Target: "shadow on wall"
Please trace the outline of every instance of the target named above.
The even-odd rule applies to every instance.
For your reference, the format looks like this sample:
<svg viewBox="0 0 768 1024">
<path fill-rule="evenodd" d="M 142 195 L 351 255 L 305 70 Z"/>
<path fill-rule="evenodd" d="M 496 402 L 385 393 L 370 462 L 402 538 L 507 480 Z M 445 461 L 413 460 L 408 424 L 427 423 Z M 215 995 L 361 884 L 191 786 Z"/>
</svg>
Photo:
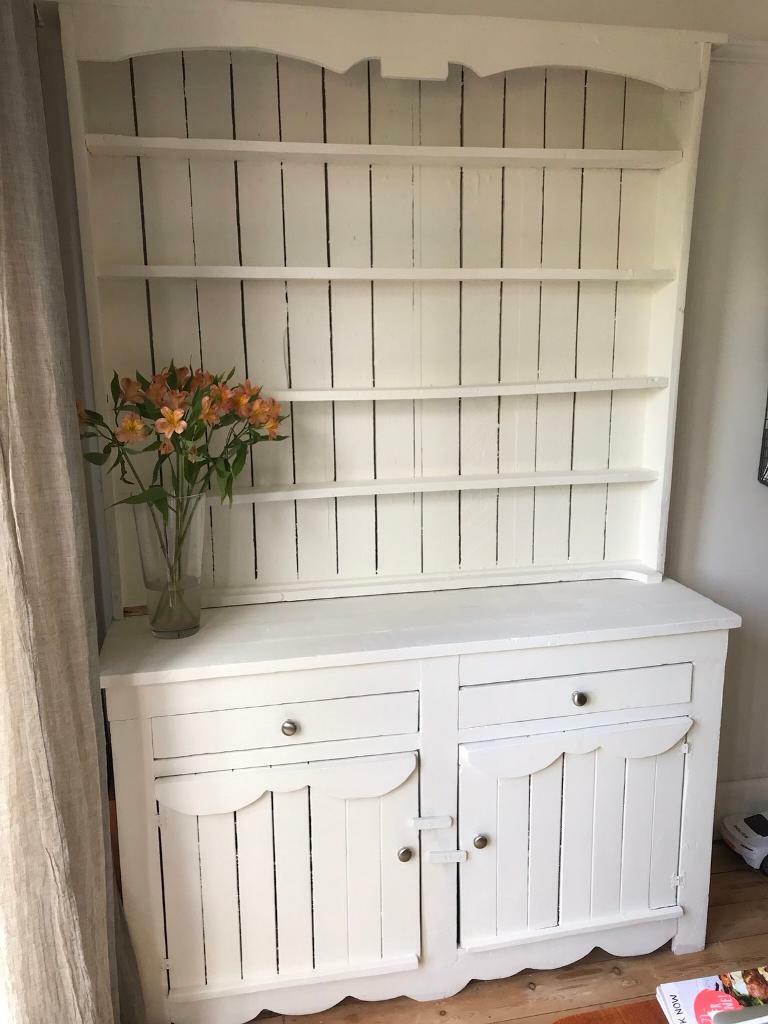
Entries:
<svg viewBox="0 0 768 1024">
<path fill-rule="evenodd" d="M 768 164 L 768 134 L 764 131 L 768 88 L 768 48 L 756 50 L 759 62 L 713 61 L 704 119 L 694 221 L 674 465 L 667 573 L 742 614 L 744 627 L 733 634 L 727 669 L 720 768 L 720 780 L 765 779 L 765 796 L 768 804 L 768 751 L 763 732 L 768 713 L 768 489 L 756 482 L 768 383 L 768 190 L 765 186 L 765 168 Z"/>
</svg>

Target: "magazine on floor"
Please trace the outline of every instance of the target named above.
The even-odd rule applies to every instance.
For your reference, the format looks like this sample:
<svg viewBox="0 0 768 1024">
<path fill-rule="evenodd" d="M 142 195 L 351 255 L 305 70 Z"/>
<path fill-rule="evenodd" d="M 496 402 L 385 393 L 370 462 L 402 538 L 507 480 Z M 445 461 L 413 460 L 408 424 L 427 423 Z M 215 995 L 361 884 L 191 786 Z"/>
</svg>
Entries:
<svg viewBox="0 0 768 1024">
<path fill-rule="evenodd" d="M 757 1024 L 764 1020 L 768 1024 L 768 965 L 684 981 L 662 984 L 657 989 L 657 998 L 670 1024 L 712 1024 L 715 1017 L 721 1018 L 719 1024 L 740 1024 L 747 1021 Z"/>
</svg>

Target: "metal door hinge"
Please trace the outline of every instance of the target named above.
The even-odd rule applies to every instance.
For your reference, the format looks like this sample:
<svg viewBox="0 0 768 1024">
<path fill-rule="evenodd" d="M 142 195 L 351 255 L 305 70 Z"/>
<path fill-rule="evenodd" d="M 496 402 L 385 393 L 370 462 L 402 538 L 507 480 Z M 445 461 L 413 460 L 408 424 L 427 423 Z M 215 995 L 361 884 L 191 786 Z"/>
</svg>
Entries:
<svg viewBox="0 0 768 1024">
<path fill-rule="evenodd" d="M 447 814 L 443 816 L 437 816 L 415 817 L 410 819 L 410 826 L 417 830 L 427 830 L 446 829 L 451 827 L 453 823 L 453 818 Z"/>
<path fill-rule="evenodd" d="M 427 860 L 431 863 L 437 864 L 450 863 L 461 863 L 467 860 L 467 852 L 464 850 L 449 850 L 447 851 L 431 851 L 427 853 Z"/>
<path fill-rule="evenodd" d="M 681 873 L 672 875 L 672 885 L 677 887 L 684 884 L 685 877 L 684 873 Z"/>
<path fill-rule="evenodd" d="M 170 960 L 167 958 L 161 958 L 160 963 L 162 971 L 170 971 Z"/>
<path fill-rule="evenodd" d="M 691 749 L 691 745 L 689 741 L 684 741 L 681 746 L 681 752 L 684 754 L 688 754 Z"/>
</svg>

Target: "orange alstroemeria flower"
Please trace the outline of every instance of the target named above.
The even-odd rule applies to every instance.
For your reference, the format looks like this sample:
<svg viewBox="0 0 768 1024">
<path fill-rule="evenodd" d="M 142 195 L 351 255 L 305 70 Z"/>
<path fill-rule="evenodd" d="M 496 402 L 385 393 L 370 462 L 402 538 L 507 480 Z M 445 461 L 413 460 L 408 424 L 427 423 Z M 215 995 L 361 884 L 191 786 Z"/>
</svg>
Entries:
<svg viewBox="0 0 768 1024">
<path fill-rule="evenodd" d="M 187 428 L 187 422 L 183 419 L 184 413 L 182 409 L 173 409 L 167 406 L 161 408 L 162 416 L 155 421 L 155 428 L 158 433 L 163 435 L 167 441 L 171 440 L 173 434 L 181 434 Z"/>
<path fill-rule="evenodd" d="M 163 374 L 155 374 L 151 382 L 146 391 L 146 396 L 152 404 L 158 407 L 162 406 L 167 389 L 167 375 Z"/>
<path fill-rule="evenodd" d="M 233 392 L 225 385 L 215 384 L 211 386 L 210 395 L 212 403 L 216 405 L 220 413 L 225 413 L 230 411 L 232 407 L 232 402 Z"/>
<path fill-rule="evenodd" d="M 120 380 L 121 395 L 124 401 L 130 403 L 137 403 L 143 399 L 144 395 L 137 381 L 129 377 L 125 377 Z"/>
<path fill-rule="evenodd" d="M 280 424 L 281 406 L 279 402 L 273 398 L 265 399 L 258 398 L 253 404 L 249 419 L 252 426 L 263 427 L 267 432 L 270 439 L 274 439 L 277 434 Z"/>
<path fill-rule="evenodd" d="M 212 427 L 219 423 L 220 418 L 218 408 L 212 401 L 210 396 L 204 396 L 201 403 L 200 418 L 206 425 Z"/>
<path fill-rule="evenodd" d="M 160 444 L 159 451 L 160 453 L 165 455 L 173 453 L 173 445 L 170 440 L 166 439 Z"/>
<path fill-rule="evenodd" d="M 190 395 L 187 391 L 181 390 L 169 390 L 165 391 L 164 400 L 165 404 L 172 409 L 176 410 L 180 409 L 189 404 Z"/>
<path fill-rule="evenodd" d="M 90 420 L 83 404 L 78 398 L 75 403 L 79 422 L 81 426 L 86 426 L 90 424 Z"/>
<path fill-rule="evenodd" d="M 127 413 L 122 419 L 115 435 L 118 441 L 125 444 L 130 444 L 137 443 L 147 436 L 148 431 L 141 417 L 134 413 Z"/>
<path fill-rule="evenodd" d="M 194 392 L 200 388 L 209 386 L 213 381 L 212 375 L 201 368 L 196 370 L 189 383 L 189 388 L 190 392 Z"/>
<path fill-rule="evenodd" d="M 191 368 L 186 366 L 176 367 L 176 375 L 178 387 L 183 388 L 192 376 Z"/>
</svg>

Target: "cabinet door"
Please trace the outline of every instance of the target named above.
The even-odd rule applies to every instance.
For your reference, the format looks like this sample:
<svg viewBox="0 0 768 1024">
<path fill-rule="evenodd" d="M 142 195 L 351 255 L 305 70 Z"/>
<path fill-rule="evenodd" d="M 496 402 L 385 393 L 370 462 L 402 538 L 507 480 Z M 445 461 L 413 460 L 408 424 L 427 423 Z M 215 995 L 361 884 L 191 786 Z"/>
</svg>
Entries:
<svg viewBox="0 0 768 1024">
<path fill-rule="evenodd" d="M 675 916 L 685 757 L 684 738 L 692 723 L 688 717 L 639 724 L 587 729 L 465 745 L 460 751 L 460 844 L 469 853 L 460 871 L 461 943 L 467 949 L 491 948 L 535 937 L 535 933 L 577 931 L 661 916 Z"/>
<path fill-rule="evenodd" d="M 158 780 L 155 787 L 160 813 L 165 914 L 171 994 L 241 986 L 250 989 L 310 978 L 401 970 L 416 965 L 420 943 L 418 835 L 410 820 L 418 815 L 417 754 L 404 754 L 210 773 Z M 411 853 L 401 860 L 397 854 L 405 846 Z"/>
</svg>

